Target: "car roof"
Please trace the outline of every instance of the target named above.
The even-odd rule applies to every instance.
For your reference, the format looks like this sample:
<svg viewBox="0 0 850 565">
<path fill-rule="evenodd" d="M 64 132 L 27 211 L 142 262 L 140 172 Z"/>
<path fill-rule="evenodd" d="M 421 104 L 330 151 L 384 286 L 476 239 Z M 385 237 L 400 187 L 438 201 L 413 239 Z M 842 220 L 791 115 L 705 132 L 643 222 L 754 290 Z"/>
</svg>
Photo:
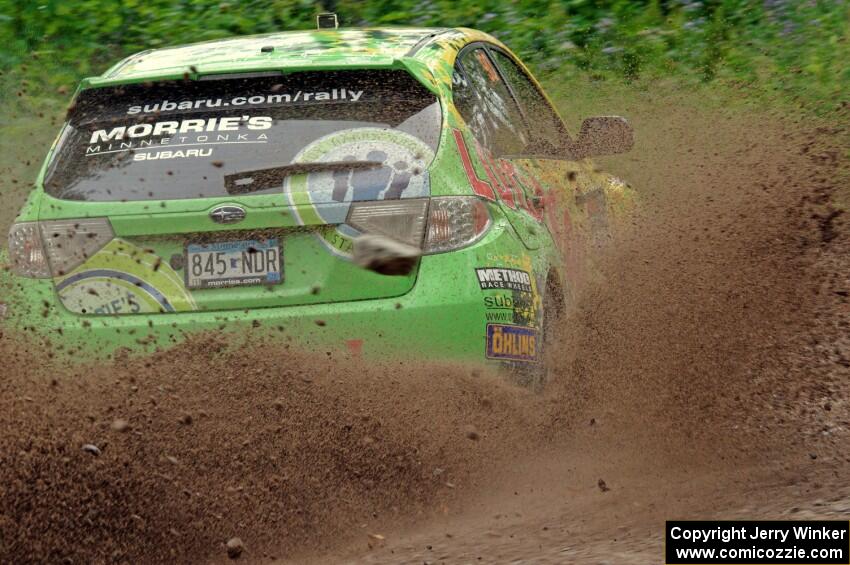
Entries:
<svg viewBox="0 0 850 565">
<path fill-rule="evenodd" d="M 231 38 L 145 51 L 127 57 L 100 76 L 89 80 L 96 83 L 123 82 L 134 79 L 151 79 L 193 72 L 201 74 L 287 68 L 342 68 L 346 66 L 385 67 L 402 58 L 414 56 L 420 47 L 441 34 L 464 35 L 472 30 L 437 28 L 404 28 L 347 29 L 294 31 Z"/>
</svg>

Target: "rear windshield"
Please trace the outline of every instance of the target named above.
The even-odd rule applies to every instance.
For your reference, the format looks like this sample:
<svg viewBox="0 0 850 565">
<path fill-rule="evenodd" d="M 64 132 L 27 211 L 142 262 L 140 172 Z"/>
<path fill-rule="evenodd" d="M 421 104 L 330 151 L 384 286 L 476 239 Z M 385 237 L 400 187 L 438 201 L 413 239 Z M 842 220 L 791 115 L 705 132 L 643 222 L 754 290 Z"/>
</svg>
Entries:
<svg viewBox="0 0 850 565">
<path fill-rule="evenodd" d="M 304 154 L 312 161 L 382 161 L 384 167 L 406 167 L 392 151 L 382 151 L 379 142 L 364 143 L 369 150 L 359 156 L 356 145 L 340 151 L 347 154 L 322 156 L 320 149 L 336 136 L 345 135 L 350 139 L 385 140 L 425 148 L 416 152 L 419 164 L 433 156 L 438 142 L 441 122 L 439 104 L 435 96 L 406 72 L 393 70 L 362 70 L 260 75 L 233 75 L 212 80 L 166 82 L 93 89 L 81 92 L 61 137 L 45 181 L 45 191 L 58 198 L 85 201 L 123 201 L 197 198 L 227 196 L 226 177 L 305 161 Z M 267 184 L 252 194 L 272 193 L 282 188 Z"/>
</svg>

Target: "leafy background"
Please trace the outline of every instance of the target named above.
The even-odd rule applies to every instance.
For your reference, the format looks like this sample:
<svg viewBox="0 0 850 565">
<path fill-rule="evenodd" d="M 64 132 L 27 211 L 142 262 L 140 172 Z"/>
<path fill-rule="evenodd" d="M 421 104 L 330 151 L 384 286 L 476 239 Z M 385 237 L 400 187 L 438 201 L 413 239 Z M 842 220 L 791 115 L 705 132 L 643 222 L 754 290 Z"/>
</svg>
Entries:
<svg viewBox="0 0 850 565">
<path fill-rule="evenodd" d="M 659 78 L 679 80 L 683 85 L 718 84 L 764 96 L 777 97 L 821 114 L 850 103 L 850 0 L 598 0 L 523 0 L 511 2 L 488 0 L 391 0 L 363 1 L 249 0 L 245 1 L 175 0 L 0 0 L 0 97 L 6 106 L 24 103 L 33 107 L 66 97 L 79 77 L 100 73 L 119 57 L 142 49 L 247 34 L 313 27 L 315 14 L 327 10 L 338 12 L 343 26 L 411 25 L 470 26 L 490 32 L 512 47 L 540 73 L 554 75 L 564 80 L 620 81 L 643 86 Z"/>
</svg>

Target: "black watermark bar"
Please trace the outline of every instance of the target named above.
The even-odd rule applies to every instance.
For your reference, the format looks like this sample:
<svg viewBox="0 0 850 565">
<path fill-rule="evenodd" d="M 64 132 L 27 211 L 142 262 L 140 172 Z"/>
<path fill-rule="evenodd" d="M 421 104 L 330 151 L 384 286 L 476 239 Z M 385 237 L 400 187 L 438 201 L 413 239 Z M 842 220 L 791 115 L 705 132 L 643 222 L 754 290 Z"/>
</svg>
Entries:
<svg viewBox="0 0 850 565">
<path fill-rule="evenodd" d="M 850 522 L 846 521 L 667 521 L 665 536 L 665 562 L 669 565 L 701 565 L 705 564 L 756 565 L 794 564 L 809 565 L 850 565 Z"/>
</svg>

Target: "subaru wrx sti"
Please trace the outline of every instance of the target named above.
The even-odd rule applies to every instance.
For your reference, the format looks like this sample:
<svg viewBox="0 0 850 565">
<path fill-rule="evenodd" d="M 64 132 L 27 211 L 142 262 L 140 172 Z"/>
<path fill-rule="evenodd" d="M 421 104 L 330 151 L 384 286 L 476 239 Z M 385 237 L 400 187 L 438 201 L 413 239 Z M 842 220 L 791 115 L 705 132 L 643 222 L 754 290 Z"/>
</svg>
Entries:
<svg viewBox="0 0 850 565">
<path fill-rule="evenodd" d="M 212 330 L 232 335 L 260 332 L 283 336 L 302 347 L 374 357 L 431 357 L 539 371 L 548 325 L 559 312 L 588 252 L 632 197 L 628 186 L 594 167 L 587 157 L 629 149 L 632 133 L 623 118 L 589 118 L 574 138 L 531 73 L 508 48 L 492 37 L 471 29 L 324 29 L 238 38 L 147 51 L 128 57 L 100 75 L 82 81 L 62 129 L 8 238 L 8 272 L 2 273 L 2 323 L 76 358 L 99 357 L 125 347 L 139 352 L 169 346 L 194 333 Z M 364 235 L 388 242 L 387 254 L 407 260 L 405 269 L 365 268 L 355 255 Z"/>
</svg>

